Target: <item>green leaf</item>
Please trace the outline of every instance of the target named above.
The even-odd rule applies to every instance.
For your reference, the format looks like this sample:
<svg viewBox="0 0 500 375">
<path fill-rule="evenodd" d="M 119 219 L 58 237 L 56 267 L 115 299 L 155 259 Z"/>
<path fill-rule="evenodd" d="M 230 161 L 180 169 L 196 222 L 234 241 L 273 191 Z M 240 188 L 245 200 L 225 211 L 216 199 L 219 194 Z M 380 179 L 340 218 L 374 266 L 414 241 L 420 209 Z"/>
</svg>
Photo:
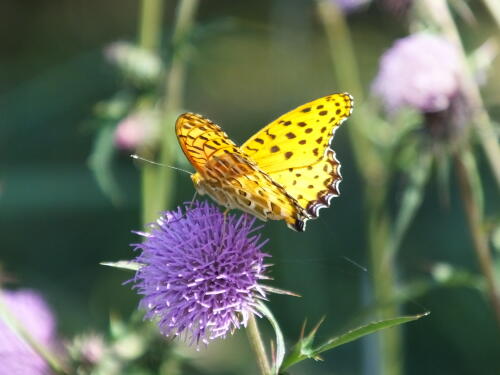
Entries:
<svg viewBox="0 0 500 375">
<path fill-rule="evenodd" d="M 379 331 L 385 329 L 393 327 L 419 319 L 430 314 L 427 312 L 423 314 L 409 316 L 405 316 L 374 322 L 364 325 L 332 338 L 315 348 L 312 347 L 311 334 L 306 337 L 299 340 L 290 353 L 284 360 L 280 369 L 280 373 L 284 371 L 293 365 L 306 359 L 311 358 L 316 360 L 321 359 L 320 354 L 326 351 L 347 343 L 354 341 L 365 336 Z M 312 336 L 313 338 L 318 327 L 317 325 L 312 332 Z"/>
<path fill-rule="evenodd" d="M 407 176 L 409 180 L 408 184 L 403 193 L 401 204 L 394 223 L 394 230 L 391 236 L 390 243 L 390 248 L 386 254 L 388 258 L 392 256 L 397 251 L 406 232 L 410 224 L 422 202 L 426 184 L 429 178 L 433 159 L 430 153 L 424 151 L 420 156 L 413 164 L 411 169 L 408 171 Z"/>
<path fill-rule="evenodd" d="M 109 197 L 114 204 L 120 204 L 123 200 L 122 193 L 112 171 L 112 165 L 115 153 L 114 138 L 114 134 L 115 124 L 108 124 L 101 127 L 96 135 L 92 151 L 88 159 L 88 164 L 94 175 L 98 185 L 107 197 Z"/>
<path fill-rule="evenodd" d="M 284 338 L 281 330 L 278 323 L 272 313 L 263 303 L 258 303 L 258 311 L 262 313 L 270 322 L 275 332 L 276 336 L 276 351 L 273 355 L 274 360 L 272 372 L 274 374 L 279 374 L 278 370 L 282 365 L 285 354 L 285 349 Z"/>
<path fill-rule="evenodd" d="M 480 217 L 483 217 L 484 207 L 484 201 L 483 190 L 480 176 L 475 158 L 473 154 L 469 149 L 461 154 L 461 160 L 467 173 L 467 177 L 472 191 L 474 201 L 475 200 L 479 210 Z"/>
<path fill-rule="evenodd" d="M 448 206 L 450 203 L 450 158 L 448 154 L 444 153 L 440 153 L 436 155 L 436 180 L 439 194 L 441 199 L 445 206 Z"/>
<path fill-rule="evenodd" d="M 142 267 L 145 265 L 143 264 L 132 261 L 122 260 L 123 261 L 111 262 L 101 262 L 100 265 L 101 265 L 118 268 L 128 270 L 137 271 Z"/>
</svg>

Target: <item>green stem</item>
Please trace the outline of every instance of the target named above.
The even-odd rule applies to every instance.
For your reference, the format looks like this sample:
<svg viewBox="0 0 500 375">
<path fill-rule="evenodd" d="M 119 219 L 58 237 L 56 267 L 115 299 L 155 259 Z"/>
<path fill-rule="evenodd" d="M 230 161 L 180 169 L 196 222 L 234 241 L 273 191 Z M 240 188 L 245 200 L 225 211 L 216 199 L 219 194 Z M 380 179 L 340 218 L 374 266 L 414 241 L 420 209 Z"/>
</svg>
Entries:
<svg viewBox="0 0 500 375">
<path fill-rule="evenodd" d="M 162 112 L 162 138 L 160 148 L 160 159 L 161 163 L 168 166 L 174 164 L 176 142 L 173 126 L 177 114 L 180 110 L 184 93 L 184 87 L 186 75 L 186 66 L 185 49 L 186 37 L 191 30 L 194 23 L 194 17 L 199 4 L 199 0 L 181 0 L 178 5 L 171 44 L 173 52 L 169 67 L 166 72 L 165 89 L 165 97 Z M 168 167 L 159 168 L 155 166 L 143 165 L 142 172 L 143 223 L 152 222 L 158 214 L 169 207 L 174 185 L 174 172 Z M 156 52 L 159 47 L 161 34 L 161 16 L 163 8 L 163 0 L 142 0 L 142 6 L 140 32 L 139 40 L 142 47 Z"/>
<path fill-rule="evenodd" d="M 152 223 L 159 213 L 156 209 L 156 203 L 154 199 L 156 195 L 157 182 L 158 176 L 158 167 L 154 165 L 151 165 L 143 163 L 141 167 L 141 177 L 142 199 L 142 224 Z"/>
<path fill-rule="evenodd" d="M 492 305 L 495 317 L 500 329 L 500 296 L 496 284 L 494 273 L 494 268 L 488 244 L 488 239 L 483 227 L 481 215 L 481 210 L 476 199 L 474 199 L 474 194 L 470 176 L 464 159 L 457 155 L 455 158 L 455 164 L 459 180 L 459 185 L 470 232 L 472 236 L 473 244 L 480 267 L 482 273 L 485 278 L 491 305 Z"/>
<path fill-rule="evenodd" d="M 478 135 L 496 181 L 498 189 L 500 186 L 500 148 L 497 140 L 497 136 L 490 117 L 484 106 L 479 89 L 468 66 L 467 58 L 458 30 L 451 14 L 446 0 L 425 0 L 417 2 L 419 12 L 422 14 L 422 19 L 431 19 L 437 25 L 448 39 L 457 46 L 458 50 L 461 54 L 463 76 L 461 76 L 461 81 L 464 92 L 473 110 L 473 122 L 476 128 Z M 496 9 L 500 8 L 496 5 Z"/>
<path fill-rule="evenodd" d="M 393 301 L 396 291 L 397 280 L 394 259 L 395 252 L 389 255 L 390 237 L 390 220 L 384 209 L 384 200 L 385 192 L 376 193 L 367 190 L 366 194 L 371 194 L 375 196 L 368 205 L 368 213 L 369 217 L 368 230 L 369 249 L 371 258 L 373 285 L 376 304 L 381 307 L 378 310 L 378 318 L 382 320 L 393 318 L 399 314 L 399 305 Z M 397 375 L 402 374 L 403 361 L 402 356 L 402 350 L 401 329 L 395 328 L 378 333 L 378 338 L 380 366 L 377 374 L 390 375 Z"/>
<path fill-rule="evenodd" d="M 153 52 L 157 52 L 159 48 L 161 40 L 161 29 L 164 0 L 141 0 L 141 10 L 140 21 L 138 30 L 139 38 L 138 42 L 140 47 Z"/>
<path fill-rule="evenodd" d="M 184 88 L 186 77 L 186 52 L 187 36 L 191 31 L 194 24 L 195 15 L 199 5 L 199 0 L 182 0 L 179 4 L 177 11 L 172 40 L 173 53 L 169 69 L 167 70 L 165 86 L 165 100 L 163 104 L 163 129 L 165 129 L 162 139 L 160 154 L 161 163 L 165 165 L 172 165 L 174 161 L 176 144 L 174 128 L 175 119 L 181 110 L 184 93 Z M 169 168 L 160 168 L 157 184 L 157 205 L 161 211 L 170 205 L 169 200 L 172 194 L 174 171 Z"/>
<path fill-rule="evenodd" d="M 261 375 L 271 375 L 271 368 L 269 364 L 265 349 L 255 317 L 252 313 L 248 321 L 246 330 L 250 345 L 256 356 Z"/>
<path fill-rule="evenodd" d="M 141 4 L 138 41 L 140 47 L 157 54 L 159 50 L 162 32 L 162 24 L 163 4 L 164 0 L 142 0 Z M 152 222 L 158 214 L 161 209 L 156 205 L 155 198 L 158 194 L 157 189 L 157 184 L 158 176 L 157 167 L 149 164 L 143 164 L 141 168 L 142 210 L 142 220 L 144 224 Z"/>
<path fill-rule="evenodd" d="M 317 7 L 319 16 L 324 26 L 333 65 L 335 76 L 338 86 L 342 88 L 341 91 L 349 91 L 354 97 L 355 101 L 354 112 L 347 125 L 350 143 L 355 155 L 355 161 L 358 168 L 366 181 L 376 184 L 376 181 L 383 181 L 385 172 L 383 164 L 373 146 L 370 142 L 364 135 L 362 129 L 365 123 L 369 123 L 362 105 L 364 98 L 360 77 L 358 75 L 358 65 L 353 47 L 351 36 L 345 19 L 343 14 L 333 2 L 325 0 L 317 0 Z"/>
<path fill-rule="evenodd" d="M 398 306 L 391 302 L 395 293 L 396 283 L 396 273 L 394 263 L 395 251 L 388 252 L 390 245 L 390 219 L 384 208 L 387 193 L 387 185 L 388 173 L 383 161 L 374 146 L 366 136 L 363 127 L 370 122 L 370 114 L 362 107 L 355 106 L 353 116 L 348 122 L 348 133 L 356 164 L 365 182 L 364 196 L 368 218 L 367 228 L 368 236 L 368 246 L 371 258 L 374 293 L 377 304 L 384 306 L 379 310 L 380 319 L 392 318 L 398 314 Z M 317 0 L 319 16 L 324 26 L 330 49 L 336 81 L 343 89 L 351 91 L 355 98 L 356 103 L 363 103 L 363 95 L 358 66 L 349 29 L 343 14 L 333 2 L 325 0 Z M 398 375 L 402 373 L 401 344 L 401 330 L 397 327 L 378 333 L 379 345 L 380 368 L 375 373 L 387 375 Z"/>
<path fill-rule="evenodd" d="M 499 0 L 483 0 L 484 5 L 487 7 L 495 21 L 498 27 L 500 28 L 500 2 L 497 1 Z"/>
<path fill-rule="evenodd" d="M 382 258 L 382 262 L 392 262 L 397 251 L 400 247 L 406 233 L 422 202 L 426 184 L 430 176 L 432 167 L 433 157 L 432 153 L 428 150 L 424 150 L 410 172 L 407 172 L 407 177 L 409 181 L 407 186 L 403 193 L 399 209 L 395 217 L 391 235 L 385 252 Z"/>
</svg>

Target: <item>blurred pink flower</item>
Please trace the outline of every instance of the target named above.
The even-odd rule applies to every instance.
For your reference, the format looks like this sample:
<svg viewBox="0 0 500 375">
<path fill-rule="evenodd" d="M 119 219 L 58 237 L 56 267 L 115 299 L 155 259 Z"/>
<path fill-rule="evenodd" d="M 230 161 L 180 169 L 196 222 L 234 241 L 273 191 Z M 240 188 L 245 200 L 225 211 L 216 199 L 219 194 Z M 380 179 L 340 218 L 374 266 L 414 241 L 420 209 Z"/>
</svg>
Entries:
<svg viewBox="0 0 500 375">
<path fill-rule="evenodd" d="M 388 111 L 392 112 L 404 107 L 410 107 L 425 113 L 441 111 L 448 109 L 452 100 L 460 93 L 460 82 L 461 66 L 458 52 L 453 45 L 446 40 L 438 36 L 425 33 L 420 33 L 397 40 L 391 48 L 385 52 L 380 61 L 379 71 L 373 83 L 373 92 L 381 97 Z"/>
<path fill-rule="evenodd" d="M 156 140 L 158 132 L 158 119 L 153 111 L 138 111 L 127 116 L 116 126 L 114 137 L 116 146 L 120 149 L 134 151 L 140 147 L 150 145 Z"/>
<path fill-rule="evenodd" d="M 0 296 L 0 302 L 4 307 L 16 320 L 33 339 L 48 350 L 54 350 L 57 346 L 56 331 L 56 324 L 54 316 L 49 307 L 40 295 L 30 290 L 10 291 L 2 290 Z M 45 375 L 51 373 L 49 366 L 43 358 L 27 343 L 16 333 L 12 329 L 1 317 L 0 320 L 0 375 L 21 375 L 25 374 L 36 375 Z"/>
</svg>

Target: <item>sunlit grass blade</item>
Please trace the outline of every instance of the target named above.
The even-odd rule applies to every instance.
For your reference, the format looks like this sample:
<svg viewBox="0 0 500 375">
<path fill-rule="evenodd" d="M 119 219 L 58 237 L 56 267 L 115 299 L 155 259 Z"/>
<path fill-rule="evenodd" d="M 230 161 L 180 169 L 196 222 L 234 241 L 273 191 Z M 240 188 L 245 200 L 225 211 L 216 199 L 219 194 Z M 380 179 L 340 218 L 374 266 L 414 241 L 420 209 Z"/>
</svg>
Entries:
<svg viewBox="0 0 500 375">
<path fill-rule="evenodd" d="M 259 303 L 258 310 L 268 319 L 274 330 L 276 335 L 276 352 L 273 356 L 275 359 L 273 365 L 272 374 L 279 374 L 279 370 L 281 367 L 284 359 L 285 353 L 285 347 L 284 338 L 281 330 L 277 321 L 270 310 L 262 303 Z"/>
<path fill-rule="evenodd" d="M 143 265 L 143 264 L 132 261 L 124 260 L 120 261 L 114 262 L 101 262 L 100 265 L 101 265 L 118 268 L 128 270 L 134 271 L 138 271 Z"/>
</svg>

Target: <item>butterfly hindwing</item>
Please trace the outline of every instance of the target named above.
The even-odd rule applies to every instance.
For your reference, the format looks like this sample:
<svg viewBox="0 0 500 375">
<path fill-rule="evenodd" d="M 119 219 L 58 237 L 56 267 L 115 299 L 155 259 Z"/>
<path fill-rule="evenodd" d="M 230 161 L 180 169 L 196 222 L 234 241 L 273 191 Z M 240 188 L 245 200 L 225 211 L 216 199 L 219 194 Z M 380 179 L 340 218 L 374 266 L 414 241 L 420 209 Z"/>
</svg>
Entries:
<svg viewBox="0 0 500 375">
<path fill-rule="evenodd" d="M 311 218 L 316 218 L 319 214 L 319 209 L 330 206 L 330 200 L 339 195 L 339 184 L 342 179 L 340 172 L 340 163 L 336 158 L 333 150 L 328 149 L 324 157 L 315 163 L 307 166 L 296 168 L 291 168 L 270 174 L 270 177 L 277 183 L 285 187 L 288 194 L 295 198 L 300 206 L 304 208 Z"/>
</svg>

